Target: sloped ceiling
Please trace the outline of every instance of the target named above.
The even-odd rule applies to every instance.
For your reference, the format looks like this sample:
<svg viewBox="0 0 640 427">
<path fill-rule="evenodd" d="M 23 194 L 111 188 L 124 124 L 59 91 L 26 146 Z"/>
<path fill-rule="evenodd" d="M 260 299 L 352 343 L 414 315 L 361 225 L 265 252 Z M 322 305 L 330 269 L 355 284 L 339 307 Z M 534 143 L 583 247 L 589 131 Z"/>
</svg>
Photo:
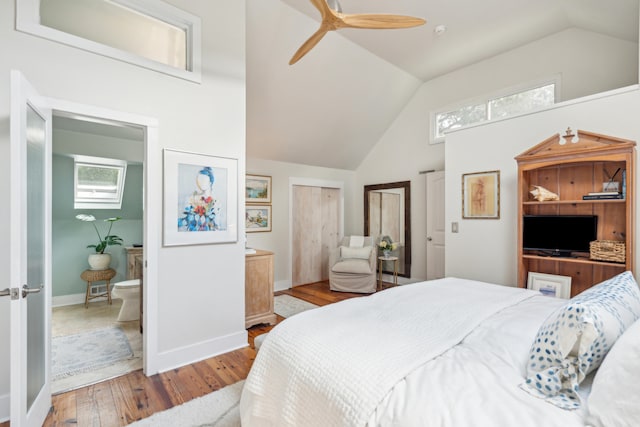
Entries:
<svg viewBox="0 0 640 427">
<path fill-rule="evenodd" d="M 252 0 L 247 3 L 247 156 L 319 166 L 355 170 L 423 82 L 565 29 L 576 27 L 631 41 L 638 42 L 638 0 L 487 0 L 480 2 L 473 0 L 341 0 L 343 13 L 392 13 L 423 17 L 428 21 L 426 26 L 400 30 L 342 30 L 328 33 L 313 50 L 292 67 L 287 63 L 296 50 L 319 26 L 319 12 L 306 0 Z M 447 31 L 439 37 L 433 32 L 436 25 L 446 25 Z"/>
</svg>

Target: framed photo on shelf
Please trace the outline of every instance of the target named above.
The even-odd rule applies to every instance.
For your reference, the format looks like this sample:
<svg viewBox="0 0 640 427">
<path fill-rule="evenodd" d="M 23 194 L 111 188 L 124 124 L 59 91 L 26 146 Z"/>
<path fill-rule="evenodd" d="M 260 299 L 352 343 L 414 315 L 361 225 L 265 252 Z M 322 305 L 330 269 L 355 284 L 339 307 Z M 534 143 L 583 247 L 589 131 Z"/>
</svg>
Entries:
<svg viewBox="0 0 640 427">
<path fill-rule="evenodd" d="M 558 298 L 569 299 L 571 292 L 571 276 L 565 276 L 533 272 L 528 272 L 527 289 L 540 291 L 544 295 Z"/>
<path fill-rule="evenodd" d="M 272 177 L 270 176 L 255 175 L 247 174 L 246 177 L 246 190 L 245 195 L 246 199 L 246 203 L 271 203 L 272 199 L 271 195 L 272 181 Z"/>
<path fill-rule="evenodd" d="M 462 174 L 462 217 L 466 219 L 499 219 L 500 215 L 500 170 L 492 171 Z"/>
<path fill-rule="evenodd" d="M 245 222 L 246 233 L 257 232 L 268 232 L 272 231 L 272 212 L 271 205 L 246 205 Z"/>
<path fill-rule="evenodd" d="M 238 190 L 237 159 L 185 152 L 164 148 L 163 153 L 164 182 L 163 245 L 168 246 L 226 243 L 237 242 L 238 214 Z"/>
</svg>

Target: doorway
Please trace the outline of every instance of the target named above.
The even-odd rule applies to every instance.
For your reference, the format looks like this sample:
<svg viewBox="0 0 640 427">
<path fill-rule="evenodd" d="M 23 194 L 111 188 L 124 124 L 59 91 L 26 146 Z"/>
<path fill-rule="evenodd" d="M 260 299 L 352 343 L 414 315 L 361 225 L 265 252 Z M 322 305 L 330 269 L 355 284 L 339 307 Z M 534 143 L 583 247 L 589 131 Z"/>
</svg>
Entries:
<svg viewBox="0 0 640 427">
<path fill-rule="evenodd" d="M 130 125 L 122 122 L 54 111 L 52 125 L 52 300 L 51 328 L 52 346 L 51 358 L 52 376 L 51 390 L 54 395 L 141 369 L 143 365 L 142 338 L 139 318 L 125 321 L 118 321 L 123 300 L 117 297 L 108 302 L 107 282 L 103 279 L 89 284 L 84 280 L 90 276 L 104 278 L 89 267 L 86 257 L 95 250 L 86 246 L 97 243 L 109 232 L 123 239 L 121 245 L 108 246 L 105 252 L 111 254 L 110 292 L 116 283 L 135 278 L 128 271 L 127 251 L 142 247 L 144 225 L 143 191 L 145 131 L 143 127 Z M 122 197 L 119 206 L 104 206 L 103 199 L 119 190 L 107 177 L 96 178 L 95 203 L 83 199 L 82 207 L 73 201 L 81 191 L 85 198 L 92 192 L 80 186 L 79 159 L 85 162 L 89 159 L 95 163 L 90 167 L 83 163 L 87 179 L 94 179 L 91 175 L 115 171 L 99 162 L 113 160 L 124 162 Z M 77 214 L 90 215 L 97 220 L 89 223 L 76 218 Z M 104 222 L 108 218 L 119 218 L 114 222 Z"/>
<path fill-rule="evenodd" d="M 145 133 L 144 128 L 120 122 L 54 111 L 52 125 L 52 287 L 51 335 L 52 339 L 52 375 L 51 392 L 55 394 L 92 384 L 142 368 L 142 339 L 139 320 L 117 321 L 123 300 L 114 297 L 110 305 L 106 294 L 107 281 L 92 282 L 92 287 L 79 276 L 89 268 L 86 258 L 94 250 L 85 246 L 97 243 L 101 232 L 104 237 L 108 231 L 123 239 L 122 245 L 109 246 L 105 252 L 112 254 L 110 267 L 114 272 L 110 285 L 132 278 L 127 265 L 127 250 L 142 247 L 144 225 L 143 202 L 144 153 Z M 80 208 L 74 205 L 74 196 L 79 190 L 75 160 L 89 158 L 96 161 L 111 159 L 126 162 L 121 204 L 107 209 L 89 203 Z M 91 224 L 76 219 L 76 214 L 91 215 L 97 219 Z M 121 218 L 115 222 L 103 222 L 108 218 Z M 96 172 L 106 170 L 98 166 Z"/>
</svg>

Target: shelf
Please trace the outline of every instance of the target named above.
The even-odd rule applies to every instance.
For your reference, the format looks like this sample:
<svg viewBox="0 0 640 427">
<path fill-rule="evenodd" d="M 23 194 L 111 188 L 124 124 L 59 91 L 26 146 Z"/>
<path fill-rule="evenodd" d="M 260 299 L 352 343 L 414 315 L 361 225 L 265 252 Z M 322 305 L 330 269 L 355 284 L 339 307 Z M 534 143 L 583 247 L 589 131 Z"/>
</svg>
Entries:
<svg viewBox="0 0 640 427">
<path fill-rule="evenodd" d="M 625 203 L 627 199 L 601 199 L 599 200 L 567 200 L 545 201 L 528 201 L 521 203 L 524 205 L 537 205 L 535 206 L 544 205 L 549 205 L 586 204 L 591 204 L 614 203 Z"/>
<path fill-rule="evenodd" d="M 550 256 L 545 256 L 528 254 L 524 254 L 521 256 L 525 259 L 539 260 L 546 261 L 554 261 L 568 263 L 576 263 L 594 265 L 608 266 L 613 267 L 618 267 L 622 269 L 626 268 L 626 263 L 618 263 L 602 261 L 593 260 L 585 258 L 558 257 Z"/>
</svg>

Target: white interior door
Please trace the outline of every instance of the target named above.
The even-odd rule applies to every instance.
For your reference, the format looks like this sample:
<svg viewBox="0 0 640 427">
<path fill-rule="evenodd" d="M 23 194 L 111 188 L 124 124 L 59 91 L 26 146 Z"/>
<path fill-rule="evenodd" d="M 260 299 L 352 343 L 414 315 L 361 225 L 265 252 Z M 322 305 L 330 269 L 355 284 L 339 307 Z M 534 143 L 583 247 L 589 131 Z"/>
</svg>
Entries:
<svg viewBox="0 0 640 427">
<path fill-rule="evenodd" d="M 427 280 L 442 278 L 445 274 L 444 267 L 445 269 L 445 176 L 444 171 L 430 172 L 426 176 L 426 215 L 427 223 L 426 227 L 427 231 Z"/>
<path fill-rule="evenodd" d="M 11 71 L 11 145 L 10 149 L 11 161 L 10 186 L 11 226 L 10 239 L 11 251 L 10 274 L 10 367 L 10 393 L 11 397 L 10 422 L 12 427 L 42 426 L 51 404 L 50 378 L 51 247 L 50 243 L 51 193 L 51 110 L 46 107 L 44 101 L 18 71 Z"/>
</svg>

